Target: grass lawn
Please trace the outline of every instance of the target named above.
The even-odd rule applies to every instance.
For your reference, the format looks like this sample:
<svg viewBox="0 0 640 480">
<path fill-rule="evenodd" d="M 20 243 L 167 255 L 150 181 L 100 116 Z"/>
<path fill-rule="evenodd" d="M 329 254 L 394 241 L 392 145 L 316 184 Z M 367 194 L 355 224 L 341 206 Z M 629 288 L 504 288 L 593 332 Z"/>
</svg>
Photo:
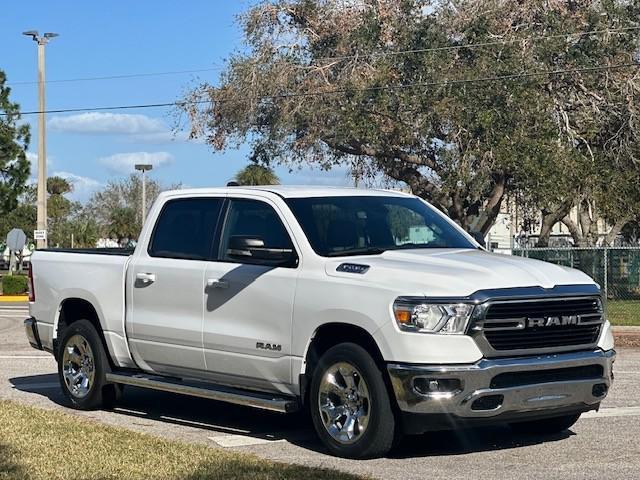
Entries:
<svg viewBox="0 0 640 480">
<path fill-rule="evenodd" d="M 640 326 L 640 301 L 636 300 L 607 300 L 607 312 L 608 318 L 613 325 L 626 326 Z"/>
<path fill-rule="evenodd" d="M 84 479 L 270 479 L 352 479 L 356 477 L 324 469 L 278 464 L 249 455 L 203 446 L 170 441 L 73 417 L 68 414 L 34 408 L 0 400 L 0 480 L 61 479 L 73 478 Z"/>
</svg>

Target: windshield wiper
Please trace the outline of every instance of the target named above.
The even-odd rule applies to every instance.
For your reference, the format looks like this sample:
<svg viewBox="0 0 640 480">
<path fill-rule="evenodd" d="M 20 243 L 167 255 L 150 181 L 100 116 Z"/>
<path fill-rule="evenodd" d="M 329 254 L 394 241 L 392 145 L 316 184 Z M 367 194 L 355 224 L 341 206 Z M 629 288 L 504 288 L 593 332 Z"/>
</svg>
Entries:
<svg viewBox="0 0 640 480">
<path fill-rule="evenodd" d="M 384 253 L 388 249 L 377 247 L 364 247 L 362 248 L 350 249 L 339 251 L 333 251 L 326 254 L 327 257 L 352 256 L 357 255 L 376 255 Z"/>
</svg>

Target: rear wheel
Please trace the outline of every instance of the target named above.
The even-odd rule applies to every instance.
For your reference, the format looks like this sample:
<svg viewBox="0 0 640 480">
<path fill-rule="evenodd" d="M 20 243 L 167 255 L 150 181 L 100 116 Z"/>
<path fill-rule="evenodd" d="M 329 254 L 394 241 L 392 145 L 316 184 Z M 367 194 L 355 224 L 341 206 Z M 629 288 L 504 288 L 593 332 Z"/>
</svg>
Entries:
<svg viewBox="0 0 640 480">
<path fill-rule="evenodd" d="M 576 423 L 580 416 L 580 414 L 575 414 L 571 415 L 568 415 L 533 421 L 513 423 L 509 425 L 516 433 L 531 434 L 552 434 L 561 432 L 568 429 Z"/>
<path fill-rule="evenodd" d="M 370 458 L 384 455 L 390 450 L 396 437 L 396 427 L 394 415 L 382 373 L 370 355 L 359 345 L 351 343 L 343 343 L 330 348 L 321 358 L 314 372 L 311 384 L 310 397 L 311 414 L 315 429 L 324 444 L 333 455 L 350 458 Z"/>
<path fill-rule="evenodd" d="M 66 327 L 62 334 L 58 354 L 58 371 L 60 383 L 64 393 L 74 408 L 86 410 L 104 407 L 111 407 L 118 399 L 122 391 L 121 386 L 106 383 L 106 374 L 109 369 L 109 363 L 100 337 L 91 322 L 84 320 L 79 320 Z"/>
</svg>

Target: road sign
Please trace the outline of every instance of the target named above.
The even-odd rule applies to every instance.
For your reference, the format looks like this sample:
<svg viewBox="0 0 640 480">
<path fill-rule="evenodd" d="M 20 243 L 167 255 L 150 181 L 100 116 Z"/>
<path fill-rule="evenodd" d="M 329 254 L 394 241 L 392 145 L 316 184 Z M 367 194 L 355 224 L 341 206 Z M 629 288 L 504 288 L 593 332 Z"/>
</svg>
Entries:
<svg viewBox="0 0 640 480">
<path fill-rule="evenodd" d="M 47 231 L 45 230 L 34 230 L 34 240 L 46 240 L 47 238 Z"/>
<path fill-rule="evenodd" d="M 10 231 L 7 235 L 7 239 L 6 240 L 8 248 L 12 251 L 17 252 L 21 252 L 24 247 L 26 243 L 26 234 L 20 229 L 15 228 Z"/>
</svg>

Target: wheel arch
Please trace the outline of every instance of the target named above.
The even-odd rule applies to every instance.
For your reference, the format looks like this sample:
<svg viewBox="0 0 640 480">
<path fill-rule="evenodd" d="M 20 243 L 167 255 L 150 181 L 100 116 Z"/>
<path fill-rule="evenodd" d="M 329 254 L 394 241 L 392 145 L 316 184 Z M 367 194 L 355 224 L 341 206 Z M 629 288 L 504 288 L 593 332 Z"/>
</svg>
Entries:
<svg viewBox="0 0 640 480">
<path fill-rule="evenodd" d="M 299 379 L 300 385 L 300 393 L 303 403 L 307 403 L 308 388 L 312 374 L 321 356 L 329 349 L 338 344 L 348 342 L 354 343 L 365 349 L 371 356 L 386 376 L 386 369 L 384 359 L 379 346 L 371 333 L 364 328 L 353 324 L 341 322 L 329 322 L 318 326 L 311 337 L 305 350 L 303 366 Z"/>
<path fill-rule="evenodd" d="M 55 342 L 60 341 L 60 335 L 63 329 L 68 326 L 79 320 L 87 320 L 93 325 L 100 338 L 108 360 L 111 367 L 113 367 L 113 363 L 106 339 L 104 334 L 102 322 L 99 314 L 93 303 L 84 298 L 78 297 L 69 297 L 61 301 L 59 305 L 54 328 Z M 58 346 L 54 344 L 54 354 L 57 355 Z"/>
</svg>

